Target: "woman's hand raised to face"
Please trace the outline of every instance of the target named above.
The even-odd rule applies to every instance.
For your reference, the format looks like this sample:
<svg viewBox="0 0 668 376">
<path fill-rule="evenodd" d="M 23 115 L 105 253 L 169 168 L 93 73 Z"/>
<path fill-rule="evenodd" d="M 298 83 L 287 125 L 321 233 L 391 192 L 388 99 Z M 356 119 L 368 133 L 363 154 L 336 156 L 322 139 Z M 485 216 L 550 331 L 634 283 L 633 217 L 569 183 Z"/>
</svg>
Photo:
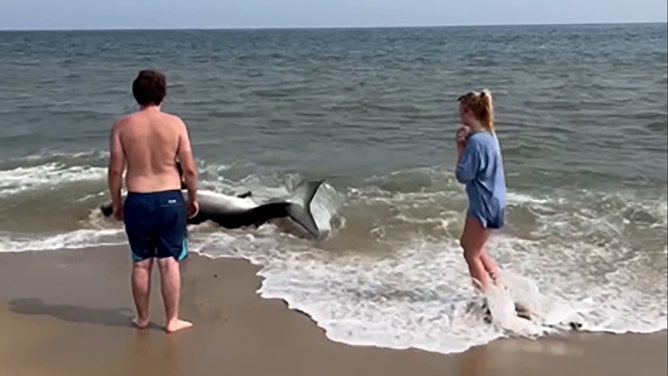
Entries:
<svg viewBox="0 0 668 376">
<path fill-rule="evenodd" d="M 458 128 L 456 135 L 456 140 L 457 146 L 459 149 L 463 149 L 465 147 L 471 132 L 470 128 L 467 126 L 463 125 Z"/>
</svg>

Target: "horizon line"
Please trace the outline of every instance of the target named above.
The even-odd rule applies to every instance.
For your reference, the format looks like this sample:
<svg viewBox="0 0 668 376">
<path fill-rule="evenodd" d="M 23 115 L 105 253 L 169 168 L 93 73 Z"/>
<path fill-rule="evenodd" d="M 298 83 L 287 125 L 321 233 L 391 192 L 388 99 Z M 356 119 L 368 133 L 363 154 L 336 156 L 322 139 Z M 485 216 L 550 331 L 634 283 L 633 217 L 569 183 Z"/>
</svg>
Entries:
<svg viewBox="0 0 668 376">
<path fill-rule="evenodd" d="M 238 31 L 245 30 L 249 31 L 270 30 L 297 30 L 360 29 L 395 29 L 418 28 L 446 28 L 469 27 L 492 27 L 515 26 L 592 26 L 637 25 L 667 24 L 667 21 L 619 21 L 615 22 L 611 21 L 593 21 L 591 22 L 572 22 L 554 23 L 550 22 L 542 23 L 499 23 L 477 24 L 419 25 L 395 25 L 341 26 L 248 26 L 226 27 L 214 26 L 206 27 L 149 27 L 145 28 L 137 27 L 82 28 L 0 28 L 0 32 L 64 32 L 97 31 Z"/>
</svg>

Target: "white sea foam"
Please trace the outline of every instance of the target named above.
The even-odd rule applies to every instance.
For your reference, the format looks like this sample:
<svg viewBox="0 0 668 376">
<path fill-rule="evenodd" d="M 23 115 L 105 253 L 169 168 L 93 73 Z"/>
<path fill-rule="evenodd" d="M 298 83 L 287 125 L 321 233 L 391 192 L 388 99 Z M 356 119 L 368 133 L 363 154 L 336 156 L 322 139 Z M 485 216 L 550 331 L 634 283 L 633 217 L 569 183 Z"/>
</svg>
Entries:
<svg viewBox="0 0 668 376">
<path fill-rule="evenodd" d="M 623 281 L 602 281 L 584 288 L 580 272 L 572 265 L 569 274 L 557 274 L 543 271 L 537 281 L 545 291 L 524 296 L 543 316 L 543 322 L 533 327 L 514 322 L 493 308 L 494 315 L 500 319 L 500 327 L 489 326 L 478 316 L 466 313 L 473 294 L 460 252 L 454 241 L 447 243 L 422 243 L 406 248 L 389 258 L 343 256 L 339 257 L 298 247 L 278 244 L 268 239 L 248 241 L 226 237 L 221 248 L 214 239 L 203 252 L 215 256 L 243 257 L 264 266 L 260 274 L 266 278 L 259 292 L 263 297 L 285 299 L 290 307 L 306 312 L 326 331 L 329 338 L 346 343 L 401 348 L 413 347 L 446 353 L 462 351 L 471 346 L 484 343 L 504 335 L 534 335 L 547 331 L 551 327 L 573 321 L 583 324 L 583 330 L 621 332 L 650 332 L 666 328 L 666 301 L 618 283 Z M 517 241 L 505 238 L 493 248 L 502 255 L 512 252 Z M 523 264 L 538 266 L 546 262 L 538 257 L 534 260 L 525 260 Z"/>
<path fill-rule="evenodd" d="M 104 178 L 106 171 L 104 168 L 87 166 L 74 166 L 68 167 L 62 163 L 53 162 L 46 164 L 29 167 L 21 167 L 5 170 L 0 170 L 0 197 L 4 196 L 8 196 L 23 192 L 40 189 L 62 187 L 63 185 L 86 181 L 99 181 Z"/>
<path fill-rule="evenodd" d="M 107 246 L 123 244 L 124 240 L 124 234 L 122 230 L 114 229 L 82 229 L 79 230 L 51 235 L 21 234 L 15 234 L 0 233 L 0 252 L 47 251 L 45 250 L 68 249 L 78 249 L 96 246 Z"/>
</svg>

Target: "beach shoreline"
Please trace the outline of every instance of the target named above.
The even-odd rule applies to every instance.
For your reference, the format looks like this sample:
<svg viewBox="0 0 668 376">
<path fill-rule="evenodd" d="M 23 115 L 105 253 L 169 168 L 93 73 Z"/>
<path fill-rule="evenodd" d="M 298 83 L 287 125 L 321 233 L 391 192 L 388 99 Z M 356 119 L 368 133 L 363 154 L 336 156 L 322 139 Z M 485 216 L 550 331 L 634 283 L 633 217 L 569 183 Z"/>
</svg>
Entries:
<svg viewBox="0 0 668 376">
<path fill-rule="evenodd" d="M 169 336 L 162 331 L 163 315 L 158 273 L 154 269 L 151 302 L 151 328 L 139 332 L 130 323 L 133 313 L 129 284 L 130 261 L 126 247 L 116 246 L 90 249 L 4 253 L 0 255 L 0 329 L 4 335 L 0 339 L 0 376 L 45 375 L 207 375 L 212 374 L 259 375 L 546 375 L 582 374 L 592 375 L 666 375 L 667 336 L 665 331 L 651 334 L 570 334 L 533 340 L 519 339 L 503 339 L 456 354 L 442 354 L 412 349 L 396 350 L 377 347 L 353 346 L 330 341 L 325 334 L 306 314 L 289 309 L 281 299 L 263 299 L 256 292 L 263 279 L 255 274 L 260 268 L 244 260 L 223 258 L 218 259 L 192 254 L 183 265 L 182 316 L 193 321 L 195 328 Z"/>
</svg>

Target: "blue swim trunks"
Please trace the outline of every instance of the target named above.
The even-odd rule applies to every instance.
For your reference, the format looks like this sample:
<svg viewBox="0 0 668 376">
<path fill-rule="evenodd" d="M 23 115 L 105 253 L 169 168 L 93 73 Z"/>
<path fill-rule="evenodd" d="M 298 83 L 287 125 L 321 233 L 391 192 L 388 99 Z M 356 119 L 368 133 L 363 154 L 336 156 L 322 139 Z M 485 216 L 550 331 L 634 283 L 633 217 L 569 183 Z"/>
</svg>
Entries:
<svg viewBox="0 0 668 376">
<path fill-rule="evenodd" d="M 470 137 L 465 148 L 456 172 L 457 181 L 466 185 L 469 206 L 467 212 L 468 216 L 478 219 L 484 228 L 499 229 L 503 227 L 505 222 L 506 190 L 502 156 L 498 140 L 494 134 L 487 132 L 477 132 Z"/>
<path fill-rule="evenodd" d="M 145 193 L 129 192 L 124 203 L 124 216 L 125 230 L 132 253 L 132 261 L 137 262 L 155 257 L 160 258 L 173 257 L 179 262 L 188 256 L 186 204 L 181 192 L 177 190 Z"/>
</svg>

